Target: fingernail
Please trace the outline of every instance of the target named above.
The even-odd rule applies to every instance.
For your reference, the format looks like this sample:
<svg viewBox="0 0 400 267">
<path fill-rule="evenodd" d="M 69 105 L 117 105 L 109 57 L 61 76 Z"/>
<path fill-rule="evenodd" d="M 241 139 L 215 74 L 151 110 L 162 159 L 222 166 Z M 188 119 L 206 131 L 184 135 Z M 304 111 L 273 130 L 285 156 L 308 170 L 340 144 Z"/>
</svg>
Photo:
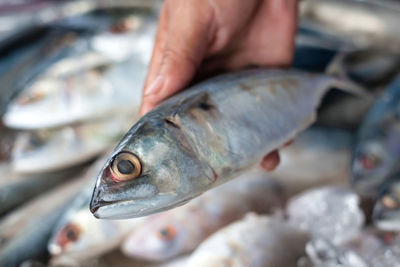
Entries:
<svg viewBox="0 0 400 267">
<path fill-rule="evenodd" d="M 144 96 L 147 96 L 157 94 L 160 90 L 162 86 L 163 80 L 164 79 L 160 76 L 158 76 L 145 90 Z"/>
</svg>

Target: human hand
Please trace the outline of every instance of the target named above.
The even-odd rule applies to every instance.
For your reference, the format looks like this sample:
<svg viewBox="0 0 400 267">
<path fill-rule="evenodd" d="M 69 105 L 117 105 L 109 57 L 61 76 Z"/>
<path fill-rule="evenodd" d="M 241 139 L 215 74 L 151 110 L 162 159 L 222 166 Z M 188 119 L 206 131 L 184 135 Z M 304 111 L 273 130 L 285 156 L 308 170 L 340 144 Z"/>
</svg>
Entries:
<svg viewBox="0 0 400 267">
<path fill-rule="evenodd" d="M 297 19 L 297 0 L 291 0 L 182 0 L 166 0 L 162 9 L 154 48 L 149 70 L 144 89 L 140 114 L 143 115 L 163 100 L 183 89 L 197 76 L 204 76 L 220 70 L 233 70 L 243 68 L 247 66 L 289 66 L 292 60 L 294 49 L 294 41 Z M 273 170 L 279 163 L 279 153 L 275 151 L 264 157 L 261 166 L 267 170 Z"/>
</svg>

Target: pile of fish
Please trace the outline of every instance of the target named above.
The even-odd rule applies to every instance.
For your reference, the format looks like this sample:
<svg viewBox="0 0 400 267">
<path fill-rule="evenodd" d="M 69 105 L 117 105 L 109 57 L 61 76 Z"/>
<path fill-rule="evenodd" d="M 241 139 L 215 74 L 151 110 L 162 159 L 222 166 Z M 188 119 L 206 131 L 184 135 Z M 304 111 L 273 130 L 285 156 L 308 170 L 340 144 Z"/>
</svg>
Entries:
<svg viewBox="0 0 400 267">
<path fill-rule="evenodd" d="M 22 0 L 0 2 L 0 64 L 2 87 L 0 105 L 2 120 L 0 129 L 0 266 L 188 266 L 211 267 L 218 266 L 253 267 L 276 266 L 321 267 L 385 267 L 398 266 L 400 259 L 400 45 L 400 3 L 393 0 L 303 0 L 299 7 L 300 15 L 293 69 L 251 69 L 228 73 L 198 83 L 165 101 L 143 117 L 138 117 L 142 89 L 151 55 L 161 1 L 148 1 Z M 262 157 L 280 148 L 280 166 L 269 174 L 258 167 Z"/>
</svg>

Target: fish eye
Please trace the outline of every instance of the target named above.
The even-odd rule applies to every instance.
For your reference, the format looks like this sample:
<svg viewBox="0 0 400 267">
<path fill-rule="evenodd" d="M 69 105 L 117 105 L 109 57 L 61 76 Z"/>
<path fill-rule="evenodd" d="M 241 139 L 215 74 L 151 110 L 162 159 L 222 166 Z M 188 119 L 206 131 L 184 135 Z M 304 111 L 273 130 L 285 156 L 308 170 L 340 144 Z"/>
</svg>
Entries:
<svg viewBox="0 0 400 267">
<path fill-rule="evenodd" d="M 381 161 L 380 158 L 372 154 L 363 154 L 360 158 L 360 162 L 363 167 L 367 169 L 372 169 L 376 167 L 380 164 Z"/>
<path fill-rule="evenodd" d="M 74 242 L 78 240 L 81 232 L 80 228 L 77 225 L 73 224 L 69 224 L 65 226 L 60 233 L 58 240 L 58 242 L 61 246 L 65 246 L 67 244 L 71 242 Z"/>
<path fill-rule="evenodd" d="M 399 204 L 400 204 L 398 200 L 394 197 L 390 195 L 386 195 L 382 197 L 381 201 L 384 207 L 388 209 L 395 209 L 399 208 Z"/>
<path fill-rule="evenodd" d="M 176 236 L 177 235 L 177 231 L 176 231 L 175 227 L 171 226 L 168 226 L 162 229 L 158 232 L 158 235 L 162 240 L 169 241 L 173 240 Z"/>
<path fill-rule="evenodd" d="M 118 181 L 116 182 L 130 180 L 138 177 L 141 173 L 141 164 L 137 156 L 129 152 L 127 152 L 123 151 L 116 155 L 112 163 L 113 180 Z"/>
</svg>

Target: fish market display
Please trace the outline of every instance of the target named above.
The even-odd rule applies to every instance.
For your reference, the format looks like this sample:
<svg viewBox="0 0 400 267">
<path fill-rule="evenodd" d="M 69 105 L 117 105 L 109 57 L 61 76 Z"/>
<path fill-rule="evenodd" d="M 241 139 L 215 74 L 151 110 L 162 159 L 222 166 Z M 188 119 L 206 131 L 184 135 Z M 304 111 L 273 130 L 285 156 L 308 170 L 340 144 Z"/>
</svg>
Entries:
<svg viewBox="0 0 400 267">
<path fill-rule="evenodd" d="M 325 92 L 332 86 L 337 85 L 346 89 L 360 93 L 359 88 L 350 83 L 343 82 L 329 76 L 314 74 L 291 70 L 256 69 L 223 75 L 203 82 L 171 98 L 141 118 L 137 124 L 133 126 L 113 152 L 99 176 L 91 202 L 91 209 L 95 216 L 101 218 L 125 218 L 142 216 L 179 206 L 209 189 L 228 181 L 251 166 L 260 162 L 263 156 L 283 145 L 311 124 L 315 118 L 315 110 Z"/>
<path fill-rule="evenodd" d="M 268 179 L 263 172 L 254 172 L 245 174 L 240 178 L 208 192 L 185 205 L 172 210 L 146 217 L 146 222 L 138 227 L 125 241 L 122 249 L 125 254 L 133 258 L 142 258 L 147 260 L 162 261 L 175 257 L 178 255 L 189 252 L 194 249 L 208 236 L 225 225 L 241 218 L 249 211 L 260 213 L 267 213 L 282 206 L 284 200 L 282 189 L 272 180 Z M 192 221 L 196 221 L 195 225 Z"/>
<path fill-rule="evenodd" d="M 105 33 L 88 40 L 78 40 L 74 45 L 78 52 L 69 57 L 65 57 L 55 63 L 45 72 L 40 75 L 10 104 L 6 113 L 3 117 L 3 121 L 8 127 L 24 129 L 35 129 L 53 127 L 84 120 L 93 119 L 125 111 L 131 112 L 139 109 L 142 88 L 147 70 L 147 63 L 150 57 L 155 26 L 152 20 L 139 20 L 140 17 L 132 21 L 127 21 L 120 26 L 122 33 Z M 124 33 L 124 27 L 131 27 L 135 30 L 131 33 Z M 130 51 L 124 48 L 130 46 Z"/>
<path fill-rule="evenodd" d="M 80 178 L 78 177 L 67 184 L 55 189 L 44 195 L 39 197 L 30 203 L 22 207 L 1 220 L 0 223 L 0 266 L 17 266 L 26 260 L 40 257 L 46 254 L 46 250 L 47 242 L 56 223 L 71 199 L 84 184 L 88 182 L 88 178 Z"/>
<path fill-rule="evenodd" d="M 351 238 L 359 233 L 364 223 L 365 217 L 359 206 L 359 196 L 345 188 L 331 186 L 313 189 L 307 191 L 296 196 L 290 200 L 287 206 L 287 213 L 291 224 L 305 231 L 309 232 L 312 237 L 323 238 L 335 244 L 337 244 Z"/>
<path fill-rule="evenodd" d="M 190 267 L 219 266 L 252 267 L 277 266 L 295 266 L 297 261 L 304 253 L 304 247 L 309 238 L 306 234 L 287 224 L 279 218 L 260 216 L 250 214 L 243 219 L 224 228 L 214 234 L 201 244 L 195 252 L 190 257 L 186 266 Z"/>
<path fill-rule="evenodd" d="M 373 220 L 375 225 L 380 229 L 388 231 L 400 231 L 400 178 L 398 173 L 394 177 L 390 178 L 388 182 L 385 183 L 379 195 L 373 211 Z"/>
<path fill-rule="evenodd" d="M 291 267 L 399 267 L 400 257 L 400 116 L 400 1 L 393 0 L 299 0 L 298 27 L 294 40 L 293 63 L 288 69 L 279 69 L 275 65 L 243 70 L 220 70 L 228 73 L 195 83 L 161 103 L 141 118 L 139 114 L 143 87 L 148 71 L 163 0 L 0 0 L 0 122 L 0 267 L 54 266 L 95 267 Z M 280 163 L 273 172 L 264 172 L 259 165 L 266 155 L 277 150 L 271 158 Z"/>
<path fill-rule="evenodd" d="M 400 78 L 398 77 L 386 88 L 384 93 L 375 103 L 361 124 L 356 137 L 355 146 L 352 157 L 352 182 L 356 190 L 363 194 L 375 194 L 379 186 L 388 178 L 399 170 L 400 148 L 400 126 L 399 122 L 400 86 Z"/>
<path fill-rule="evenodd" d="M 11 210 L 19 205 L 41 193 L 42 193 L 64 182 L 78 173 L 82 168 L 78 168 L 43 174 L 22 176 L 16 174 L 12 171 L 10 166 L 1 166 L 0 183 L 0 215 L 1 215 Z"/>
<path fill-rule="evenodd" d="M 45 172 L 62 169 L 76 165 L 94 158 L 123 136 L 131 123 L 136 121 L 137 114 L 133 115 L 126 115 L 122 114 L 113 117 L 78 125 L 66 127 L 60 129 L 40 130 L 33 132 L 23 132 L 19 133 L 14 145 L 12 156 L 12 165 L 15 172 L 22 173 L 32 173 Z"/>
<path fill-rule="evenodd" d="M 349 131 L 337 128 L 330 127 L 312 126 L 297 136 L 292 144 L 280 150 L 280 155 L 281 161 L 276 170 L 271 173 L 271 176 L 275 178 L 281 183 L 283 183 L 285 189 L 291 194 L 314 186 L 318 186 L 330 183 L 343 183 L 349 179 L 350 172 L 348 163 L 351 155 L 352 135 Z"/>
<path fill-rule="evenodd" d="M 93 217 L 88 208 L 94 182 L 98 172 L 104 162 L 105 158 L 99 158 L 90 168 L 85 175 L 89 177 L 90 181 L 73 201 L 65 211 L 56 226 L 48 245 L 48 249 L 53 258 L 52 262 L 56 264 L 69 265 L 75 265 L 84 260 L 98 256 L 118 246 L 127 233 L 133 231 L 142 221 L 141 219 L 119 220 L 99 220 Z"/>
</svg>

